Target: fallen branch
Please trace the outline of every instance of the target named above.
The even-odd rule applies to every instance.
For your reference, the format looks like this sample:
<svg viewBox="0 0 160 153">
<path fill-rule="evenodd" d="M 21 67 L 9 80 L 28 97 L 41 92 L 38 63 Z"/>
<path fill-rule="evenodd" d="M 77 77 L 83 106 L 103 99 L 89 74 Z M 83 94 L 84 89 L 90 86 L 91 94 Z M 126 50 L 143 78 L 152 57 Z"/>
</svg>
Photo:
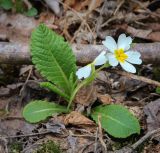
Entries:
<svg viewBox="0 0 160 153">
<path fill-rule="evenodd" d="M 0 63 L 9 64 L 31 64 L 30 52 L 29 51 L 29 46 L 25 44 L 21 43 L 16 43 L 0 42 Z M 100 45 L 91 45 L 77 44 L 73 44 L 72 47 L 73 51 L 76 56 L 77 60 L 77 63 L 80 65 L 84 65 L 91 62 L 101 51 L 106 50 L 106 49 L 104 46 Z M 160 43 L 141 43 L 139 44 L 135 44 L 133 48 L 133 50 L 137 50 L 141 52 L 142 56 L 143 63 L 148 63 L 156 65 L 156 64 L 160 64 Z"/>
</svg>

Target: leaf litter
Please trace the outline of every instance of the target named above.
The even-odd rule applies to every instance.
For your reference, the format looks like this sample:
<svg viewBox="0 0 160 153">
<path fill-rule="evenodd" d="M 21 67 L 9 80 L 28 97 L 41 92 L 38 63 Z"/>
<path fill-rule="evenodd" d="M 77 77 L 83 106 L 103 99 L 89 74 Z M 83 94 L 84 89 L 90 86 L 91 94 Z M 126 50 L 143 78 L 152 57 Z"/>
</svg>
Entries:
<svg viewBox="0 0 160 153">
<path fill-rule="evenodd" d="M 77 95 L 75 102 L 75 110 L 79 110 L 79 112 L 74 111 L 66 116 L 64 115 L 54 117 L 42 124 L 37 124 L 35 125 L 29 124 L 22 119 L 21 110 L 26 103 L 32 99 L 38 98 L 65 103 L 64 100 L 50 92 L 39 87 L 38 82 L 42 81 L 41 76 L 33 69 L 27 82 L 25 84 L 30 68 L 30 66 L 23 65 L 19 71 L 19 75 L 14 75 L 14 77 L 7 80 L 2 78 L 0 91 L 0 102 L 1 118 L 0 129 L 1 137 L 8 137 L 15 136 L 15 138 L 0 140 L 3 144 L 0 151 L 6 152 L 11 144 L 15 142 L 20 142 L 22 145 L 22 151 L 27 152 L 32 152 L 45 142 L 49 140 L 59 143 L 64 152 L 86 153 L 91 152 L 104 152 L 103 146 L 99 140 L 94 122 L 80 113 L 84 111 L 77 108 L 79 104 L 82 109 L 87 109 L 95 106 L 99 103 L 108 104 L 116 103 L 125 105 L 138 117 L 141 122 L 142 130 L 145 133 L 159 128 L 159 113 L 160 109 L 159 104 L 159 95 L 155 94 L 155 86 L 149 85 L 145 83 L 124 77 L 113 73 L 109 73 L 104 71 L 100 73 L 98 78 L 93 84 L 88 87 L 84 87 Z M 50 27 L 65 37 L 68 41 L 76 43 L 83 43 L 88 44 L 90 43 L 99 44 L 102 39 L 107 35 L 111 35 L 117 38 L 118 34 L 124 32 L 131 35 L 134 38 L 135 42 L 160 42 L 159 32 L 160 32 L 159 16 L 160 8 L 153 6 L 158 2 L 154 1 L 113 1 L 102 1 L 96 0 L 93 8 L 89 8 L 92 1 L 88 0 L 80 1 L 65 0 L 62 4 L 61 12 L 64 7 L 65 13 L 58 17 L 53 13 L 49 11 L 47 13 L 43 11 L 39 14 L 39 19 L 29 18 L 22 15 L 9 13 L 1 11 L 0 20 L 0 41 L 28 43 L 31 32 L 40 22 L 45 22 Z M 118 149 L 126 145 L 128 146 L 137 141 L 139 137 L 133 136 L 133 140 L 127 141 L 127 144 L 121 143 L 119 147 L 116 146 L 119 140 L 111 138 L 108 139 L 109 135 L 105 135 L 103 130 L 103 139 L 104 139 L 108 149 L 114 152 Z M 158 152 L 159 148 L 154 141 L 149 141 L 149 144 L 144 144 L 143 149 L 144 152 Z M 139 72 L 143 75 L 154 79 L 153 66 L 140 69 Z M 159 137 L 157 135 L 154 140 L 159 141 Z M 13 74 L 17 73 L 14 65 Z M 43 131 L 48 133 L 43 135 Z M 21 89 L 21 97 L 19 94 Z M 30 134 L 34 136 L 26 136 Z M 4 70 L 2 67 L 2 73 Z"/>
</svg>

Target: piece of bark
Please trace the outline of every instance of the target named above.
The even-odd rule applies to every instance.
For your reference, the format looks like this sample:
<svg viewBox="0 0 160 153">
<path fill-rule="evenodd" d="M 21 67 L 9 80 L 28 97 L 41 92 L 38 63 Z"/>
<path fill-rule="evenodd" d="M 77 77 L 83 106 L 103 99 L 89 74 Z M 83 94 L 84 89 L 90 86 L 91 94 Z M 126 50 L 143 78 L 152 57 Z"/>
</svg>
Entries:
<svg viewBox="0 0 160 153">
<path fill-rule="evenodd" d="M 9 64 L 31 64 L 31 59 L 30 55 L 29 46 L 25 44 L 16 42 L 17 43 L 1 42 L 0 43 L 0 63 Z M 78 65 L 84 65 L 93 61 L 96 56 L 101 52 L 105 50 L 108 50 L 102 45 L 93 45 L 77 44 L 73 44 L 72 47 L 73 51 L 76 56 Z M 143 63 L 147 63 L 157 65 L 155 64 L 160 64 L 160 43 L 140 43 L 138 44 L 134 44 L 134 46 L 132 49 L 132 50 L 136 50 L 140 52 L 141 52 L 142 58 Z"/>
</svg>

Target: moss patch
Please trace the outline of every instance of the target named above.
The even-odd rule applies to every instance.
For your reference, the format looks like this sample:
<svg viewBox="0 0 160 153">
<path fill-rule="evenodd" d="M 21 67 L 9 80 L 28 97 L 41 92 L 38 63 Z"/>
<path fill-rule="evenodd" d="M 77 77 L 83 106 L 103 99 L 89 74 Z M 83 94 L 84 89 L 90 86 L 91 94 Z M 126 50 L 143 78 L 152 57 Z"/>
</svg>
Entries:
<svg viewBox="0 0 160 153">
<path fill-rule="evenodd" d="M 61 149 L 60 151 L 60 146 L 54 142 L 50 140 L 49 141 L 42 145 L 35 153 L 62 153 Z"/>
</svg>

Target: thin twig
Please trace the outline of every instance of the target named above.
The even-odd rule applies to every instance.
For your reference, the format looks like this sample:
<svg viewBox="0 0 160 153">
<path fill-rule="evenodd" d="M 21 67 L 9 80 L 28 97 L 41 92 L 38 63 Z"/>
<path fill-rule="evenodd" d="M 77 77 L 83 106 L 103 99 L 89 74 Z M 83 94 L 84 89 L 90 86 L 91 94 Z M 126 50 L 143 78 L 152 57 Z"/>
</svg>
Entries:
<svg viewBox="0 0 160 153">
<path fill-rule="evenodd" d="M 77 35 L 81 29 L 84 24 L 84 21 L 82 21 L 80 25 L 74 34 L 73 38 L 71 39 L 70 43 L 73 43 L 75 39 L 77 36 Z"/>
<path fill-rule="evenodd" d="M 118 70 L 109 70 L 109 72 L 111 72 L 124 76 L 128 78 L 130 78 L 141 81 L 146 83 L 160 87 L 160 82 L 150 79 L 147 78 L 142 76 L 138 76 L 133 74 Z"/>
<path fill-rule="evenodd" d="M 124 147 L 119 150 L 115 150 L 114 152 L 112 151 L 107 152 L 109 153 L 133 153 L 134 150 L 143 143 L 145 142 L 143 141 L 145 141 L 151 137 L 153 137 L 155 134 L 160 133 L 160 128 L 157 129 L 152 131 L 151 131 L 147 133 L 145 134 L 147 135 L 145 135 L 130 147 L 126 146 L 128 147 Z"/>
<path fill-rule="evenodd" d="M 32 8 L 32 4 L 27 0 L 23 0 L 23 1 L 26 5 L 28 9 L 31 9 Z"/>
<path fill-rule="evenodd" d="M 95 138 L 95 143 L 94 152 L 98 151 L 97 150 L 97 146 L 98 134 L 98 129 L 97 127 Z"/>
<path fill-rule="evenodd" d="M 142 8 L 149 14 L 154 15 L 152 16 L 159 17 L 160 19 L 160 15 L 153 12 L 146 7 L 145 7 L 143 3 L 142 3 L 138 0 L 130 0 L 135 3 L 136 3 Z"/>
<path fill-rule="evenodd" d="M 76 137 L 87 137 L 94 138 L 95 136 L 94 135 L 82 134 L 84 135 L 76 134 L 71 134 L 71 136 Z"/>
<path fill-rule="evenodd" d="M 46 132 L 34 133 L 23 135 L 8 136 L 3 138 L 10 139 L 13 138 L 11 139 L 16 138 L 27 137 L 31 137 L 41 135 L 43 135 L 48 134 L 53 132 L 49 131 L 44 131 Z M 2 137 L 2 136 L 1 135 L 1 137 Z"/>
<path fill-rule="evenodd" d="M 126 0 L 122 0 L 117 7 L 113 14 L 115 16 L 118 11 L 125 1 Z"/>
<path fill-rule="evenodd" d="M 60 1 L 58 1 L 59 3 L 65 6 L 70 10 L 76 14 L 80 19 L 83 23 L 84 21 L 84 25 L 85 24 L 92 35 L 94 39 L 94 35 L 90 27 L 86 21 L 78 14 L 78 12 L 66 4 Z M 56 1 L 57 1 L 58 0 L 56 0 Z"/>
<path fill-rule="evenodd" d="M 70 43 L 73 43 L 74 40 L 75 40 L 76 37 L 77 37 L 77 35 L 80 30 L 84 24 L 88 23 L 86 22 L 90 13 L 92 12 L 96 3 L 96 0 L 92 0 L 89 7 L 89 9 L 82 21 L 80 26 L 79 27 L 76 31 L 73 38 L 71 39 Z M 92 35 L 94 39 L 94 35 L 93 32 L 92 32 Z M 89 29 L 90 30 L 90 32 L 93 30 Z M 88 26 L 89 26 L 89 25 Z M 90 28 L 90 27 L 89 27 Z"/>
<path fill-rule="evenodd" d="M 139 140 L 130 147 L 134 150 L 145 141 L 149 138 L 153 136 L 155 134 L 160 133 L 160 128 L 157 129 L 152 131 L 150 131 Z"/>
<path fill-rule="evenodd" d="M 98 115 L 98 123 L 99 135 L 99 139 L 101 143 L 105 150 L 106 152 L 107 150 L 107 148 L 105 143 L 103 139 L 102 127 L 101 124 L 101 117 L 102 116 Z"/>
<path fill-rule="evenodd" d="M 27 78 L 20 91 L 19 95 L 21 96 L 24 89 L 31 75 L 33 68 L 33 66 L 31 66 L 31 67 L 28 74 Z"/>
</svg>

